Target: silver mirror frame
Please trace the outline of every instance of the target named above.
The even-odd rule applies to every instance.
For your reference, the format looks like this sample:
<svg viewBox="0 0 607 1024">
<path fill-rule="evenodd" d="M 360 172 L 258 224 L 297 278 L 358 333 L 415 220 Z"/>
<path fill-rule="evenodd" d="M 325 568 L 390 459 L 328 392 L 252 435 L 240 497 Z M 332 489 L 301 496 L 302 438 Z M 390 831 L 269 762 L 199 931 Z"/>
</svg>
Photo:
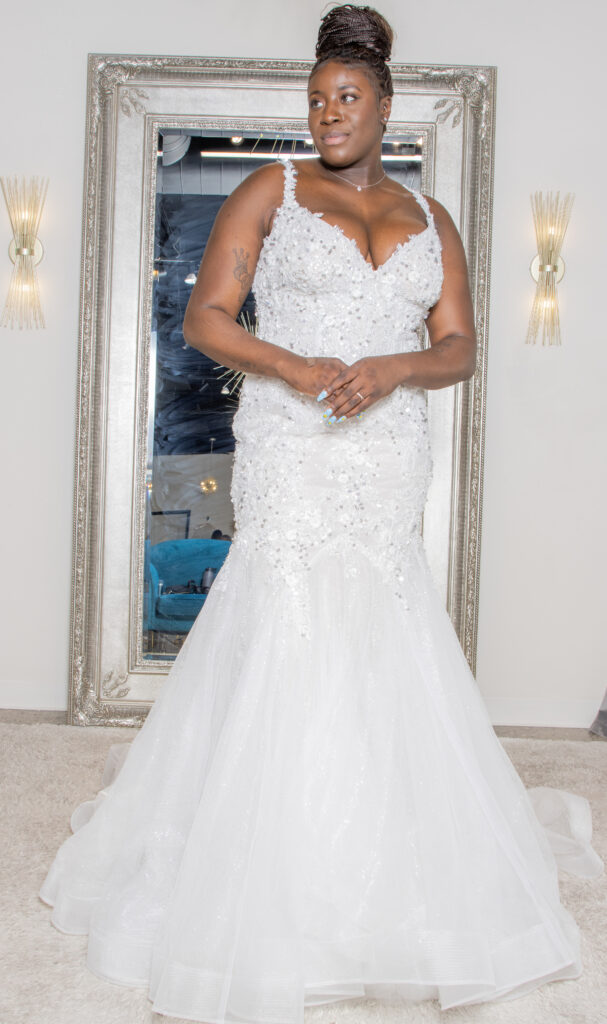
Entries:
<svg viewBox="0 0 607 1024">
<path fill-rule="evenodd" d="M 155 169 L 152 153 L 158 127 L 268 126 L 302 130 L 305 107 L 298 104 L 313 62 L 210 58 L 89 54 L 82 248 L 69 700 L 68 722 L 84 725 L 136 725 L 142 723 L 168 671 L 165 663 L 142 663 L 140 634 L 143 567 L 142 499 L 147 447 L 147 362 L 151 308 L 151 270 Z M 395 89 L 391 131 L 418 131 L 423 137 L 422 189 L 437 197 L 453 214 L 466 247 L 479 343 L 477 371 L 473 380 L 428 395 L 435 473 L 423 526 L 429 559 L 470 668 L 475 671 L 477 633 L 492 207 L 496 69 L 492 67 L 393 64 L 391 68 Z"/>
</svg>

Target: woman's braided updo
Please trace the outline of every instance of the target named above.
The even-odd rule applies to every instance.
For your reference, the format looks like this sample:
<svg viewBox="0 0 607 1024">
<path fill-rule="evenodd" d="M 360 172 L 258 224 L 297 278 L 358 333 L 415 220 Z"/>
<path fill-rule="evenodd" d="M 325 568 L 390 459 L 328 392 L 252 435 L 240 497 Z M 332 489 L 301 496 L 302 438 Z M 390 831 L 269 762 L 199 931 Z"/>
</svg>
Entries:
<svg viewBox="0 0 607 1024">
<path fill-rule="evenodd" d="M 380 13 L 368 6 L 357 6 L 349 3 L 333 7 L 321 20 L 315 53 L 317 60 L 311 72 L 311 76 L 323 64 L 329 61 L 337 61 L 348 65 L 355 64 L 363 65 L 377 89 L 379 97 L 392 96 L 394 91 L 390 71 L 387 63 L 390 59 L 394 32 Z"/>
</svg>

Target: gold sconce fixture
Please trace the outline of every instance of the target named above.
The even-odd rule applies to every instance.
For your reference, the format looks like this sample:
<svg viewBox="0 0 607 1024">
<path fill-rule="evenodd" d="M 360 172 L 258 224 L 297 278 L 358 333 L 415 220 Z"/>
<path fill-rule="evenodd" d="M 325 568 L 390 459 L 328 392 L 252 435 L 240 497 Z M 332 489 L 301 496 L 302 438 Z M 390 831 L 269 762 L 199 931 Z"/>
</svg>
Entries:
<svg viewBox="0 0 607 1024">
<path fill-rule="evenodd" d="M 0 183 L 6 204 L 13 234 L 13 238 L 9 246 L 9 256 L 14 266 L 10 280 L 8 293 L 0 325 L 6 327 L 44 328 L 45 324 L 41 307 L 36 268 L 43 256 L 43 248 L 37 234 L 48 188 L 48 179 L 32 178 L 28 180 L 15 178 L 11 179 L 0 178 Z"/>
<path fill-rule="evenodd" d="M 537 245 L 537 254 L 530 266 L 530 272 L 537 284 L 526 340 L 527 344 L 535 344 L 540 337 L 543 345 L 561 345 L 561 336 L 557 286 L 565 273 L 565 263 L 561 256 L 561 249 L 569 221 L 574 195 L 568 192 L 561 201 L 559 192 L 545 194 L 537 191 L 531 198 Z"/>
</svg>

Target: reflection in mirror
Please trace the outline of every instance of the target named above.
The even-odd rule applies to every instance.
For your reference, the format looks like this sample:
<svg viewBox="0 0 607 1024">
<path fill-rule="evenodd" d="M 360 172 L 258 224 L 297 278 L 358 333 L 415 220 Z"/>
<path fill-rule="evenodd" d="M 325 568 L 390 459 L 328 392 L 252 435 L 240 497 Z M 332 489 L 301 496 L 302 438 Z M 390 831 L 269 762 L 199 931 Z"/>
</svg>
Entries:
<svg viewBox="0 0 607 1024">
<path fill-rule="evenodd" d="M 154 243 L 154 276 L 149 375 L 143 625 L 143 660 L 163 664 L 175 659 L 227 555 L 235 527 L 230 491 L 234 445 L 232 420 L 238 404 L 238 377 L 184 342 L 182 327 L 187 303 L 214 220 L 225 198 L 255 169 L 286 154 L 297 159 L 316 158 L 310 139 L 302 132 L 273 132 L 187 131 L 168 129 L 159 131 Z M 422 140 L 414 135 L 390 135 L 384 143 L 382 159 L 389 175 L 406 187 L 421 190 Z M 250 292 L 240 313 L 242 325 L 255 330 L 254 299 Z"/>
</svg>

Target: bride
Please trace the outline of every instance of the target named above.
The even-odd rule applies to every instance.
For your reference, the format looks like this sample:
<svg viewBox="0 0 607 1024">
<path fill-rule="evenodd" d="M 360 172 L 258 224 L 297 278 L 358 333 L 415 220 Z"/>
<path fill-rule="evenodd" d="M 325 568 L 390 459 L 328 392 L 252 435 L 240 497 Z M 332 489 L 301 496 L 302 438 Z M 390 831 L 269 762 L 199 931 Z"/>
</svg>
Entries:
<svg viewBox="0 0 607 1024">
<path fill-rule="evenodd" d="M 579 929 L 559 898 L 557 864 L 590 878 L 603 868 L 590 845 L 590 810 L 586 799 L 551 789 L 526 790 L 497 738 L 428 569 L 421 540 L 421 519 L 431 472 L 425 392 L 467 379 L 475 369 L 475 335 L 464 253 L 455 225 L 440 204 L 389 179 L 381 165 L 381 141 L 391 111 L 390 27 L 374 9 L 345 4 L 323 17 L 309 88 L 309 124 L 319 159 L 272 164 L 250 175 L 224 203 L 209 240 L 183 325 L 186 340 L 225 366 L 246 372 L 234 425 L 236 445 L 232 491 L 237 529 L 228 557 L 146 723 L 110 771 L 95 801 L 81 806 L 39 892 L 59 930 L 88 935 L 88 968 L 119 984 L 146 987 L 156 1013 L 212 1023 L 301 1024 L 305 1006 L 355 997 L 410 1001 L 437 999 L 442 1007 L 513 998 L 549 981 L 581 975 Z M 251 286 L 255 294 L 259 326 L 256 339 L 234 321 Z M 421 350 L 418 329 L 425 319 L 431 347 Z M 567 820 L 578 822 L 572 837 L 564 833 Z M 556 818 L 554 835 L 544 822 Z"/>
</svg>

